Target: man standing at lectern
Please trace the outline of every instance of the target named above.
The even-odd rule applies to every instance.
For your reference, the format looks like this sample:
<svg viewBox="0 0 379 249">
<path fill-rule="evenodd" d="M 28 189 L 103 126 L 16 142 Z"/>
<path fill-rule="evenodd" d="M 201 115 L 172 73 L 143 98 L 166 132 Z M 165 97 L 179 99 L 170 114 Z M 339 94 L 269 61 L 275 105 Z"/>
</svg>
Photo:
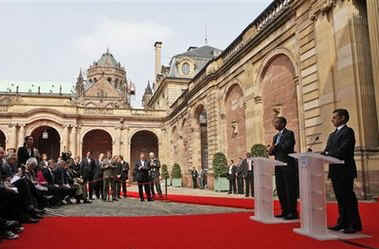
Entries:
<svg viewBox="0 0 379 249">
<path fill-rule="evenodd" d="M 355 233 L 362 230 L 362 226 L 359 213 L 357 199 L 353 189 L 354 180 L 357 176 L 357 171 L 354 158 L 355 142 L 354 130 L 346 125 L 349 120 L 349 112 L 345 109 L 336 109 L 333 113 L 332 122 L 336 129 L 333 133 L 330 134 L 323 154 L 337 158 L 345 162 L 342 164 L 329 164 L 329 173 L 328 177 L 331 179 L 336 198 L 338 203 L 339 213 L 339 217 L 337 223 L 334 227 L 330 227 L 329 229 L 337 231 L 341 230 L 345 233 Z"/>
<path fill-rule="evenodd" d="M 295 140 L 295 136 L 293 131 L 286 129 L 287 120 L 283 117 L 276 117 L 274 120 L 274 126 L 278 133 L 273 138 L 272 146 L 268 146 L 269 155 L 274 155 L 276 160 L 286 163 L 288 166 L 276 166 L 275 171 L 276 187 L 282 211 L 283 212 L 275 217 L 279 218 L 283 218 L 287 220 L 293 220 L 298 218 L 297 206 L 298 188 L 298 168 L 295 159 L 289 156 L 289 154 L 294 153 Z"/>
</svg>

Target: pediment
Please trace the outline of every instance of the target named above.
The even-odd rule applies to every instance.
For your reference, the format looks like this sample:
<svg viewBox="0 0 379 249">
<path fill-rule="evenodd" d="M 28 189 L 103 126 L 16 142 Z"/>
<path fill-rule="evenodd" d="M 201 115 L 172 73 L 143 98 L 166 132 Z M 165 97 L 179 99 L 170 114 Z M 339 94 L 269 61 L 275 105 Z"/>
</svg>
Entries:
<svg viewBox="0 0 379 249">
<path fill-rule="evenodd" d="M 118 97 L 122 97 L 120 92 L 116 89 L 104 78 L 100 79 L 91 85 L 85 92 L 85 96 L 88 97 L 113 97 L 111 98 Z"/>
</svg>

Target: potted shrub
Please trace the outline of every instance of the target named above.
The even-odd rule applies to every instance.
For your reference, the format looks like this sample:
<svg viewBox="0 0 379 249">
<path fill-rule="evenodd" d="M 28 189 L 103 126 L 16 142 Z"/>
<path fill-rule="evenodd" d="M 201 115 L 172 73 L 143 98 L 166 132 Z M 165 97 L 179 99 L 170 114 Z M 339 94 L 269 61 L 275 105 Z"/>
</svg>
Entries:
<svg viewBox="0 0 379 249">
<path fill-rule="evenodd" d="M 181 187 L 182 185 L 182 175 L 180 165 L 177 163 L 176 162 L 173 166 L 171 175 L 172 179 L 172 186 L 175 187 Z"/>
<path fill-rule="evenodd" d="M 229 190 L 229 182 L 227 177 L 228 169 L 227 161 L 226 157 L 223 153 L 219 152 L 214 155 L 213 162 L 213 168 L 215 180 L 214 185 L 214 190 L 216 191 L 225 192 Z"/>
<path fill-rule="evenodd" d="M 268 156 L 268 151 L 266 146 L 262 144 L 256 144 L 254 145 L 253 145 L 250 151 L 252 157 L 264 157 L 268 158 L 269 154 Z"/>
<path fill-rule="evenodd" d="M 168 177 L 169 179 L 169 174 L 168 169 L 166 164 L 163 164 L 161 168 L 161 180 L 163 180 L 164 184 L 166 184 Z"/>
</svg>

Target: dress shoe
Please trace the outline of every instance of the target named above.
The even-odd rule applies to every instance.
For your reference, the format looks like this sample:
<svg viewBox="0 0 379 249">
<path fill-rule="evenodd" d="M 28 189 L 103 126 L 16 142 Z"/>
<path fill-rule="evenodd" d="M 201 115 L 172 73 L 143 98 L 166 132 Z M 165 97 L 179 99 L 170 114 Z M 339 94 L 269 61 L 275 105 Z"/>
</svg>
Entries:
<svg viewBox="0 0 379 249">
<path fill-rule="evenodd" d="M 24 227 L 20 226 L 21 227 L 16 227 L 12 229 L 12 232 L 18 234 L 22 232 L 23 230 L 24 232 Z"/>
<path fill-rule="evenodd" d="M 285 213 L 283 213 L 279 215 L 275 215 L 275 218 L 283 218 L 287 216 L 287 214 Z"/>
<path fill-rule="evenodd" d="M 298 219 L 298 215 L 293 213 L 291 213 L 284 217 L 285 220 L 294 220 Z"/>
<path fill-rule="evenodd" d="M 154 201 L 151 197 L 150 199 L 148 199 L 149 202 Z"/>
<path fill-rule="evenodd" d="M 348 234 L 353 234 L 359 231 L 357 231 L 357 230 L 351 227 L 347 228 L 346 227 L 343 231 L 343 233 Z"/>
<path fill-rule="evenodd" d="M 85 199 L 83 203 L 87 204 L 91 204 L 93 202 L 89 201 L 91 200 Z"/>
<path fill-rule="evenodd" d="M 29 224 L 34 224 L 39 222 L 39 219 L 29 218 L 30 219 L 26 219 L 24 223 Z"/>
<path fill-rule="evenodd" d="M 112 201 L 118 201 L 118 199 L 116 198 Z"/>
<path fill-rule="evenodd" d="M 15 234 L 11 231 L 8 231 L 4 232 L 4 235 L 6 239 L 11 240 L 17 239 L 20 237 L 16 234 Z"/>
<path fill-rule="evenodd" d="M 338 224 L 332 227 L 328 227 L 329 230 L 335 231 L 339 231 L 345 228 L 342 226 L 343 225 Z"/>
<path fill-rule="evenodd" d="M 140 199 L 141 202 L 144 202 L 144 199 Z"/>
<path fill-rule="evenodd" d="M 15 227 L 17 227 L 21 224 L 17 221 L 12 220 L 9 220 L 5 221 L 4 225 L 6 228 L 11 229 Z"/>
</svg>

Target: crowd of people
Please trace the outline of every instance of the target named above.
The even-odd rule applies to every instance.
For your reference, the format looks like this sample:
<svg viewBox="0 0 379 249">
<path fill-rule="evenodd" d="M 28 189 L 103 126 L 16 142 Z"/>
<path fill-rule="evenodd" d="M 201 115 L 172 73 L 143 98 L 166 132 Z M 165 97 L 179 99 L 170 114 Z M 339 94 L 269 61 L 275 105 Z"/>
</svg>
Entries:
<svg viewBox="0 0 379 249">
<path fill-rule="evenodd" d="M 229 194 L 245 194 L 245 197 L 254 196 L 254 170 L 252 158 L 251 154 L 247 152 L 245 155 L 245 158 L 239 158 L 239 162 L 235 164 L 234 160 L 230 160 L 230 164 L 228 169 L 229 189 Z"/>
<path fill-rule="evenodd" d="M 70 152 L 63 153 L 57 160 L 49 159 L 46 154 L 40 155 L 38 150 L 34 146 L 33 136 L 26 136 L 24 145 L 17 150 L 6 151 L 0 146 L 0 239 L 17 239 L 24 229 L 23 224 L 38 223 L 46 214 L 63 205 L 74 204 L 90 204 L 94 198 L 112 202 L 127 197 L 127 187 L 129 164 L 120 156 L 114 156 L 109 152 L 99 154 L 98 158 L 93 158 L 90 151 L 81 161 L 79 157 L 73 159 Z M 158 175 L 155 171 L 159 171 L 159 165 L 154 167 L 154 175 Z M 150 168 L 148 177 L 153 176 Z M 157 188 L 158 193 L 162 195 L 161 190 Z"/>
</svg>

